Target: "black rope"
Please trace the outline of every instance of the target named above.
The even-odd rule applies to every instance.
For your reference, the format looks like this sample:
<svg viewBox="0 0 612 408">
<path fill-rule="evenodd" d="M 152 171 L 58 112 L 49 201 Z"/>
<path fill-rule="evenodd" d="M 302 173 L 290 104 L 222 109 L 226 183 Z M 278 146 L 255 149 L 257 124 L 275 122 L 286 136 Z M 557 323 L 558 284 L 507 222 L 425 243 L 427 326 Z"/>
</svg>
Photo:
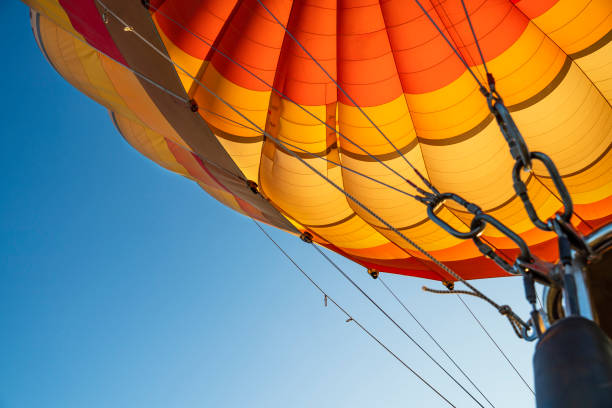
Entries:
<svg viewBox="0 0 612 408">
<path fill-rule="evenodd" d="M 476 46 L 482 62 L 488 79 L 489 77 L 489 72 L 487 68 L 486 62 L 480 47 L 478 39 L 475 33 L 475 31 L 471 21 L 471 19 L 466 6 L 464 0 L 460 0 L 467 19 L 471 32 L 475 41 Z"/>
<path fill-rule="evenodd" d="M 418 6 L 442 37 L 454 53 L 459 59 L 479 86 L 481 92 L 486 95 L 488 93 L 488 89 L 484 86 L 475 74 L 469 65 L 462 56 L 452 43 L 446 36 L 428 12 L 424 7 L 419 0 L 414 0 Z"/>
<path fill-rule="evenodd" d="M 356 283 L 329 257 L 316 245 L 312 244 L 318 253 L 322 256 L 346 279 L 367 299 L 394 325 L 415 345 L 436 365 L 471 398 L 481 407 L 485 407 L 454 377 L 430 354 L 400 325 L 380 306 Z"/>
<path fill-rule="evenodd" d="M 307 279 L 324 297 L 326 307 L 328 301 L 335 305 L 340 311 L 346 315 L 348 322 L 352 321 L 369 336 L 374 340 L 422 382 L 433 391 L 449 405 L 452 407 L 457 408 L 446 397 L 431 384 L 406 363 L 396 354 L 392 351 L 380 340 L 351 315 L 320 287 L 298 264 L 263 228 L 258 222 L 253 219 L 251 219 L 259 229 L 281 252 Z"/>
<path fill-rule="evenodd" d="M 378 279 L 381 283 L 386 289 L 397 301 L 402 307 L 410 316 L 421 328 L 436 345 L 453 364 L 470 383 L 479 393 L 491 406 L 491 407 L 495 408 L 494 404 L 487 398 L 481 390 L 472 380 L 468 375 L 449 354 L 445 349 L 435 338 L 424 326 L 400 299 L 388 285 L 384 281 L 380 275 Z"/>
<path fill-rule="evenodd" d="M 422 289 L 427 292 L 438 294 L 447 294 L 456 295 L 463 294 L 472 296 L 477 297 L 486 301 L 498 310 L 499 313 L 508 317 L 508 318 L 512 324 L 516 323 L 520 326 L 526 328 L 530 326 L 525 322 L 517 315 L 516 315 L 508 305 L 499 305 L 491 299 L 479 292 L 474 292 L 462 290 L 438 290 L 429 288 L 424 286 Z M 522 339 L 522 334 L 517 333 L 518 337 Z"/>
</svg>

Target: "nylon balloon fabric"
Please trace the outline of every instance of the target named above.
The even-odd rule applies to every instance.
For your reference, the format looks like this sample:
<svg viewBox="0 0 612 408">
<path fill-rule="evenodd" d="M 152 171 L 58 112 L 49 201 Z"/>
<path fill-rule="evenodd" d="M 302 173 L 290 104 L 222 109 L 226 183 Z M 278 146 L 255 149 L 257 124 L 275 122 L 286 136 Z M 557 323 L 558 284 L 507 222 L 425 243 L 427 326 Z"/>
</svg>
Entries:
<svg viewBox="0 0 612 408">
<path fill-rule="evenodd" d="M 502 276 L 507 274 L 482 255 L 472 242 L 451 237 L 427 217 L 425 206 L 405 193 L 415 193 L 405 179 L 425 187 L 410 166 L 422 173 L 438 191 L 455 193 L 476 204 L 522 236 L 536 255 L 553 262 L 557 256 L 555 234 L 535 229 L 513 189 L 511 173 L 514 162 L 476 81 L 455 53 L 454 48 L 481 82 L 487 83 L 483 63 L 460 0 L 164 0 L 146 2 L 115 0 L 27 0 L 36 41 L 51 65 L 71 84 L 107 108 L 118 131 L 136 150 L 167 169 L 195 181 L 214 198 L 240 213 L 298 235 L 308 230 L 315 241 L 368 268 L 431 279 L 452 280 L 446 273 L 331 183 L 335 184 L 466 279 Z M 464 2 L 487 68 L 495 78 L 498 89 L 531 151 L 543 151 L 553 159 L 576 204 L 573 222 L 584 234 L 612 220 L 612 191 L 612 44 L 612 2 L 605 0 L 468 0 Z M 548 172 L 536 163 L 532 173 L 524 174 L 532 202 L 543 219 L 563 208 Z M 453 227 L 467 231 L 473 215 L 449 201 L 437 209 L 437 215 Z M 513 242 L 489 226 L 481 236 L 511 262 L 518 252 Z"/>
</svg>

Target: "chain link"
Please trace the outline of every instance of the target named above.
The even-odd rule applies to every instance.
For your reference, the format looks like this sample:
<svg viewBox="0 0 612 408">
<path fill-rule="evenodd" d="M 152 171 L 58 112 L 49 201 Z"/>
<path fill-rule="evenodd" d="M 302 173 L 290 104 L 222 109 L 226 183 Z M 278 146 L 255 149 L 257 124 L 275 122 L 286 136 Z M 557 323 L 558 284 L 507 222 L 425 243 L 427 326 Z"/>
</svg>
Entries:
<svg viewBox="0 0 612 408">
<path fill-rule="evenodd" d="M 543 261 L 532 255 L 526 242 L 516 233 L 494 217 L 483 212 L 480 207 L 455 194 L 433 192 L 418 199 L 427 205 L 427 212 L 430 219 L 454 237 L 462 239 L 471 239 L 483 255 L 492 260 L 505 271 L 514 275 L 522 275 L 525 282 L 525 295 L 533 309 L 529 323 L 524 322 L 507 306 L 495 305 L 500 313 L 507 317 L 517 336 L 532 341 L 541 334 L 538 324 L 540 317 L 535 305 L 535 281 L 548 285 L 556 285 L 550 274 L 554 265 Z M 540 152 L 530 152 L 523 137 L 495 87 L 495 80 L 491 74 L 487 73 L 489 89 L 482 87 L 481 91 L 486 98 L 489 108 L 510 148 L 510 152 L 515 162 L 512 172 L 514 190 L 521 200 L 530 219 L 537 228 L 547 231 L 555 231 L 559 237 L 560 246 L 569 248 L 560 255 L 567 257 L 570 245 L 584 252 L 590 251 L 582 236 L 570 223 L 573 212 L 573 204 L 569 193 L 555 165 L 549 156 Z M 529 196 L 525 182 L 521 178 L 521 170 L 532 172 L 533 161 L 539 161 L 544 165 L 554 184 L 564 208 L 563 212 L 552 217 L 545 221 L 541 220 Z M 494 227 L 518 246 L 520 253 L 512 265 L 498 254 L 492 246 L 479 237 L 487 225 Z M 474 215 L 468 232 L 459 231 L 440 218 L 435 212 L 448 200 L 453 201 L 465 208 L 468 212 Z M 456 291 L 438 291 L 426 289 L 436 293 L 460 293 Z M 467 291 L 460 291 L 465 294 L 478 295 Z"/>
<path fill-rule="evenodd" d="M 545 166 L 558 192 L 564 207 L 563 213 L 561 215 L 561 219 L 568 224 L 573 214 L 573 204 L 569 193 L 553 161 L 546 154 L 539 152 L 530 152 L 530 159 L 542 162 Z M 540 219 L 529 197 L 526 184 L 520 177 L 520 173 L 525 167 L 522 161 L 517 160 L 512 171 L 512 175 L 515 191 L 522 201 L 525 208 L 530 219 L 536 227 L 546 231 L 554 231 L 552 221 L 555 217 L 552 217 L 545 222 Z"/>
</svg>

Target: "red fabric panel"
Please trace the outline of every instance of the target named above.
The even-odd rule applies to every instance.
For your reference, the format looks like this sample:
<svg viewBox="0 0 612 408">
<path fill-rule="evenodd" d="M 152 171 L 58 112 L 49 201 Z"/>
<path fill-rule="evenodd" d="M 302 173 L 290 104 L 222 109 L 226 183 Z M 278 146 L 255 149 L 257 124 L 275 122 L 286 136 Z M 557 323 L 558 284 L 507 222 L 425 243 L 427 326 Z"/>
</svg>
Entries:
<svg viewBox="0 0 612 408">
<path fill-rule="evenodd" d="M 95 0 L 59 0 L 60 4 L 66 12 L 74 29 L 82 35 L 90 45 L 106 54 L 115 60 L 125 65 L 128 65 L 108 32 L 94 1 Z"/>
</svg>

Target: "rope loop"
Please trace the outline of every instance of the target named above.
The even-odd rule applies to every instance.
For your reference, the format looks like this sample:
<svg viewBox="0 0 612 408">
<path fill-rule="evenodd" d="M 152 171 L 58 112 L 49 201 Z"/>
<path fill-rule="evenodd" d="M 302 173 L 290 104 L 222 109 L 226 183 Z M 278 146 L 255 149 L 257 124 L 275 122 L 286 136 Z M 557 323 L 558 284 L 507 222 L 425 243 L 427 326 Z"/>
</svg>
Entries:
<svg viewBox="0 0 612 408">
<path fill-rule="evenodd" d="M 521 333 L 529 331 L 529 324 L 525 322 L 514 312 L 510 306 L 506 305 L 499 305 L 491 299 L 479 291 L 473 288 L 471 291 L 465 290 L 438 290 L 423 286 L 422 289 L 427 292 L 438 294 L 451 294 L 460 295 L 462 294 L 477 297 L 485 301 L 498 310 L 499 313 L 507 318 L 515 333 L 520 338 L 525 338 Z"/>
<path fill-rule="evenodd" d="M 568 224 L 573 214 L 573 205 L 571 197 L 553 161 L 546 154 L 539 152 L 530 152 L 530 159 L 542 162 L 545 166 L 558 192 L 564 207 L 564 211 L 560 216 L 562 221 Z M 545 231 L 553 231 L 554 227 L 552 222 L 554 218 L 551 218 L 545 222 L 540 219 L 529 197 L 526 184 L 520 177 L 520 172 L 525 166 L 523 162 L 517 161 L 514 166 L 512 174 L 515 192 L 521 199 L 530 219 L 535 226 Z"/>
</svg>

